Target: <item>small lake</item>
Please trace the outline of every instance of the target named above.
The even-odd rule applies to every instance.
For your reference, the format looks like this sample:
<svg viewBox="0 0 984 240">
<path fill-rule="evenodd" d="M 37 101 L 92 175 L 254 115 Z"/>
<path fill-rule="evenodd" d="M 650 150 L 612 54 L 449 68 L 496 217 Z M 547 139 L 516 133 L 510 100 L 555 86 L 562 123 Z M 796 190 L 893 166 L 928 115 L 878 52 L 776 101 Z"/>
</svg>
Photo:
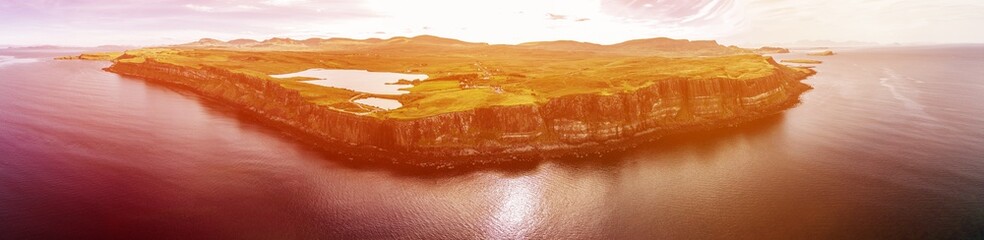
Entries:
<svg viewBox="0 0 984 240">
<path fill-rule="evenodd" d="M 304 71 L 286 74 L 272 75 L 270 77 L 281 78 L 302 77 L 315 78 L 319 80 L 302 81 L 302 82 L 323 86 L 347 89 L 360 92 L 375 94 L 398 95 L 409 93 L 410 92 L 400 89 L 412 86 L 407 84 L 393 84 L 402 79 L 411 80 L 418 79 L 422 80 L 427 78 L 428 76 L 424 74 L 411 74 L 380 72 L 371 72 L 364 70 L 319 69 L 310 69 Z"/>
<path fill-rule="evenodd" d="M 314 78 L 319 80 L 302 81 L 303 82 L 322 86 L 346 89 L 364 93 L 392 95 L 402 95 L 410 92 L 401 89 L 413 86 L 408 84 L 395 84 L 399 79 L 414 80 L 423 80 L 429 77 L 424 74 L 410 74 L 383 72 L 372 72 L 365 70 L 325 69 L 309 69 L 304 71 L 294 73 L 274 75 L 269 76 L 276 78 L 284 78 L 301 77 Z M 402 106 L 399 102 L 395 100 L 372 97 L 354 100 L 353 102 L 377 107 L 388 110 L 396 109 Z"/>
</svg>

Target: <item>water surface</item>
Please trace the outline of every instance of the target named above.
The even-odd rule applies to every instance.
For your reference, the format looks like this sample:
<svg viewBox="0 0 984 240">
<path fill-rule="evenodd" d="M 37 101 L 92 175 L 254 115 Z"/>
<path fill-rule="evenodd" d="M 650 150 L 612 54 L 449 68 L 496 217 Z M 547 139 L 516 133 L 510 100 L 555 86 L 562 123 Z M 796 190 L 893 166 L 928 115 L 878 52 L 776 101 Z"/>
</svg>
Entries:
<svg viewBox="0 0 984 240">
<path fill-rule="evenodd" d="M 380 108 L 386 110 L 391 110 L 396 109 L 402 107 L 402 105 L 399 101 L 391 99 L 380 98 L 374 97 L 367 97 L 369 98 L 364 98 L 353 100 L 353 102 L 372 106 Z"/>
<path fill-rule="evenodd" d="M 0 239 L 45 238 L 254 238 L 263 239 L 496 238 L 603 239 L 786 238 L 984 238 L 984 122 L 984 48 L 976 46 L 838 50 L 835 56 L 817 57 L 819 74 L 805 81 L 816 88 L 803 95 L 801 105 L 782 114 L 738 127 L 666 138 L 649 145 L 613 155 L 484 169 L 429 172 L 352 164 L 315 150 L 228 107 L 189 93 L 100 71 L 109 63 L 43 60 L 0 67 Z M 796 53 L 775 57 L 804 58 Z"/>
<path fill-rule="evenodd" d="M 388 95 L 401 95 L 410 92 L 402 89 L 413 87 L 408 84 L 396 84 L 400 80 L 425 80 L 428 76 L 424 74 L 411 74 L 380 72 L 372 72 L 364 70 L 332 69 L 310 69 L 304 71 L 286 74 L 272 75 L 270 77 L 281 78 L 290 78 L 297 77 L 314 78 L 319 80 L 306 80 L 302 82 L 322 86 L 340 88 L 364 93 Z M 390 110 L 402 107 L 402 104 L 397 100 L 375 97 L 364 97 L 351 101 L 357 103 L 371 106 L 386 110 Z"/>
<path fill-rule="evenodd" d="M 400 89 L 411 87 L 413 85 L 403 84 L 396 84 L 398 80 L 416 80 L 414 79 L 424 80 L 429 76 L 422 74 L 411 74 L 380 72 L 372 72 L 364 70 L 330 69 L 310 69 L 304 71 L 286 74 L 270 75 L 276 78 L 286 78 L 299 77 L 314 78 L 319 80 L 306 80 L 302 82 L 323 86 L 346 89 L 354 91 L 374 94 L 393 95 L 399 95 L 409 93 L 408 91 Z"/>
<path fill-rule="evenodd" d="M 38 60 L 39 59 L 31 58 L 19 58 L 12 56 L 0 55 L 0 67 L 5 67 L 3 66 L 18 64 L 22 63 L 26 63 L 37 62 Z"/>
</svg>

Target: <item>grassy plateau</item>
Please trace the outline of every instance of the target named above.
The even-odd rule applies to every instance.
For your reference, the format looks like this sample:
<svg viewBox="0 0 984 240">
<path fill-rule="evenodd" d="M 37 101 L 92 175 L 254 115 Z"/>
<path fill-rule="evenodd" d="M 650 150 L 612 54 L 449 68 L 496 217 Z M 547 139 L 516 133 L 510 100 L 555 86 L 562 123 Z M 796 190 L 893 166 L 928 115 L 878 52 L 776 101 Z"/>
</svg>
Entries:
<svg viewBox="0 0 984 240">
<path fill-rule="evenodd" d="M 755 54 L 752 50 L 722 46 L 712 41 L 693 41 L 662 38 L 634 40 L 612 45 L 603 45 L 570 41 L 536 42 L 513 45 L 491 45 L 430 36 L 420 36 L 411 38 L 372 39 L 360 40 L 335 38 L 299 40 L 276 38 L 260 42 L 241 39 L 227 42 L 211 39 L 180 45 L 129 50 L 124 53 L 107 53 L 85 54 L 72 59 L 107 60 L 136 63 L 150 60 L 190 68 L 215 67 L 274 81 L 284 88 L 296 90 L 308 101 L 340 111 L 381 118 L 412 119 L 491 106 L 541 104 L 558 97 L 577 94 L 591 94 L 608 95 L 633 91 L 666 79 L 753 79 L 769 75 L 783 67 L 770 63 L 771 58 Z M 292 73 L 314 68 L 366 70 L 376 72 L 391 72 L 425 74 L 430 77 L 423 81 L 400 81 L 412 84 L 404 95 L 378 95 L 305 83 L 306 78 L 275 79 L 269 75 Z M 399 100 L 404 107 L 387 111 L 351 101 L 363 97 L 375 97 Z"/>
</svg>

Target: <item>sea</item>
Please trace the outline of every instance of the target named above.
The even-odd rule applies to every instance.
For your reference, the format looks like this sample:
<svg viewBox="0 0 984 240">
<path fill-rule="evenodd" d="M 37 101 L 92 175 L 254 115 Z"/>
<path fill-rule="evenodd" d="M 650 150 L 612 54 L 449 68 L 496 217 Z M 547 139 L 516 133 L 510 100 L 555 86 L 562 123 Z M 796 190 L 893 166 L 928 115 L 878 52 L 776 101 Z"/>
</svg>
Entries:
<svg viewBox="0 0 984 240">
<path fill-rule="evenodd" d="M 95 61 L 56 61 L 51 58 L 73 52 L 0 50 L 0 181 L 0 239 L 859 239 L 984 239 L 984 44 L 836 49 L 834 56 L 809 56 L 801 52 L 773 55 L 778 59 L 806 58 L 824 61 L 813 68 L 819 73 L 803 81 L 815 88 L 803 94 L 799 105 L 782 113 L 737 126 L 670 136 L 620 152 L 574 159 L 561 159 L 464 169 L 411 169 L 375 164 L 361 164 L 358 160 L 329 154 L 266 125 L 244 112 L 184 90 L 102 71 L 111 63 Z"/>
</svg>

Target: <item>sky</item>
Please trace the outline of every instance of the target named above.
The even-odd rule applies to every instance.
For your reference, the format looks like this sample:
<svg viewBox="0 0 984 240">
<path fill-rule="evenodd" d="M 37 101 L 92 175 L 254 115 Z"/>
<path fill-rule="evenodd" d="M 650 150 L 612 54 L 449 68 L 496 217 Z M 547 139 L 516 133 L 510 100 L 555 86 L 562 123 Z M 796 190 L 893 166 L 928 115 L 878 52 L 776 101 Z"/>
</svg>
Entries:
<svg viewBox="0 0 984 240">
<path fill-rule="evenodd" d="M 224 40 L 240 38 L 265 39 L 276 37 L 303 39 L 313 37 L 386 38 L 396 36 L 434 35 L 476 42 L 516 44 L 529 41 L 572 40 L 609 44 L 632 39 L 662 37 L 717 40 L 722 43 L 749 46 L 815 40 L 871 42 L 876 43 L 984 43 L 984 31 L 978 30 L 984 22 L 984 0 L 835 0 L 813 1 L 773 0 L 494 0 L 480 1 L 458 0 L 163 0 L 0 0 L 0 45 L 62 45 L 69 46 L 134 45 L 141 46 L 182 43 L 208 37 Z"/>
</svg>

